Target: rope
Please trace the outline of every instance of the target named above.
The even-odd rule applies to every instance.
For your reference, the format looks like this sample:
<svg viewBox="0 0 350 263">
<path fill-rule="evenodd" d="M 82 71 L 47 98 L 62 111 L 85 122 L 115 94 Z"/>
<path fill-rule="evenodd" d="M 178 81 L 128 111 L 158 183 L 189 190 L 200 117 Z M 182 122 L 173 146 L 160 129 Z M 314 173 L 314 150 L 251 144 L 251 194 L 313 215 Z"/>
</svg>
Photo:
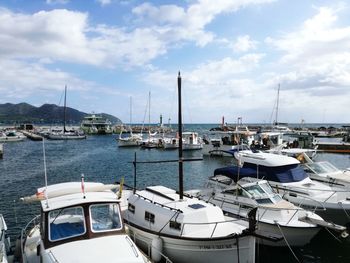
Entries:
<svg viewBox="0 0 350 263">
<path fill-rule="evenodd" d="M 329 234 L 333 236 L 339 243 L 342 243 L 342 241 L 335 236 L 328 228 L 325 228 Z"/>
<path fill-rule="evenodd" d="M 280 225 L 275 221 L 275 223 L 278 227 L 288 247 L 292 253 L 297 262 L 301 263 L 300 262 L 300 260 L 299 260 L 289 244 L 281 228 L 280 229 Z"/>
<path fill-rule="evenodd" d="M 346 215 L 349 220 L 350 218 L 350 217 L 346 210 L 343 206 L 341 202 L 338 202 L 339 206 L 342 208 Z"/>
</svg>

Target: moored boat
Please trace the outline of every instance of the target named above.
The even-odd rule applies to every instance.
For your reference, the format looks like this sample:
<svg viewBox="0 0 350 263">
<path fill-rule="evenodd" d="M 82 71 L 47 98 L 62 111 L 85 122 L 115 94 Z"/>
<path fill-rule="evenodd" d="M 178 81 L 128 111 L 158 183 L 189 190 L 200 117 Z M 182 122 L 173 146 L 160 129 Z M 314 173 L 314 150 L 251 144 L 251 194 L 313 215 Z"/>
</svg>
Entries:
<svg viewBox="0 0 350 263">
<path fill-rule="evenodd" d="M 347 190 L 336 188 L 311 179 L 300 165 L 299 161 L 292 157 L 256 151 L 241 151 L 235 153 L 235 158 L 240 166 L 239 170 L 236 166 L 236 173 L 240 172 L 246 176 L 267 180 L 274 189 L 281 194 L 284 199 L 293 203 L 306 209 L 315 209 L 316 213 L 326 220 L 341 225 L 345 225 L 350 222 L 349 213 L 350 215 L 350 192 Z"/>
<path fill-rule="evenodd" d="M 107 119 L 102 117 L 102 116 L 94 114 L 92 114 L 85 117 L 84 118 L 81 124 L 81 129 L 87 134 L 110 134 L 112 133 L 112 129 L 111 127 L 112 123 Z"/>
<path fill-rule="evenodd" d="M 7 231 L 8 229 L 4 218 L 2 214 L 0 214 L 0 262 L 3 263 L 9 263 L 13 262 L 13 254 L 11 250 L 11 244 L 10 239 L 7 235 Z"/>
<path fill-rule="evenodd" d="M 147 258 L 142 254 L 130 238 L 127 236 L 120 212 L 120 208 L 119 201 L 116 194 L 110 190 L 117 188 L 117 185 L 105 185 L 101 183 L 86 183 L 82 182 L 70 182 L 51 185 L 46 187 L 38 188 L 36 194 L 22 199 L 25 201 L 40 201 L 41 205 L 41 214 L 30 221 L 22 231 L 20 245 L 21 243 L 21 262 L 27 263 L 48 262 L 149 262 Z"/>
</svg>

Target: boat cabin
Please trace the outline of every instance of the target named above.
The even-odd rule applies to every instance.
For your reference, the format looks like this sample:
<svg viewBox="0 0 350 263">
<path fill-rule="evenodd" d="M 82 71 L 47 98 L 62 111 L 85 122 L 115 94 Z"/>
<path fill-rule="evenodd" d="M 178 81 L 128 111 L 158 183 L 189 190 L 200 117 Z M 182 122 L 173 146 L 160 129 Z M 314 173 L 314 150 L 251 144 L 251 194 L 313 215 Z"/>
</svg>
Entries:
<svg viewBox="0 0 350 263">
<path fill-rule="evenodd" d="M 119 202 L 115 194 L 110 191 L 104 191 L 100 192 L 88 192 L 84 194 L 80 192 L 62 196 L 46 199 L 41 201 L 41 220 L 40 224 L 41 234 L 41 238 L 45 248 L 49 248 L 55 246 L 65 243 L 85 239 L 90 239 L 98 237 L 110 235 L 125 234 L 120 211 Z"/>
</svg>

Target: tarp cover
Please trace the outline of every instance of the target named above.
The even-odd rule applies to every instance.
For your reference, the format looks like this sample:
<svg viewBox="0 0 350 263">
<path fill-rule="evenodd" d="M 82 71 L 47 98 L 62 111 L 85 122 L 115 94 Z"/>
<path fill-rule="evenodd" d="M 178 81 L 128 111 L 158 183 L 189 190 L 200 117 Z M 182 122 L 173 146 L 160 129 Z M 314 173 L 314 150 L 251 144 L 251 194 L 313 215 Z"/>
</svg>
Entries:
<svg viewBox="0 0 350 263">
<path fill-rule="evenodd" d="M 255 164 L 251 164 L 245 163 L 243 167 L 241 168 L 237 166 L 232 166 L 221 168 L 219 168 L 214 171 L 214 175 L 223 175 L 228 177 L 236 181 L 240 178 L 247 177 L 251 177 L 263 179 L 270 181 L 273 181 L 283 183 L 298 182 L 306 178 L 308 176 L 305 172 L 298 164 L 288 165 L 276 167 L 256 166 Z"/>
</svg>

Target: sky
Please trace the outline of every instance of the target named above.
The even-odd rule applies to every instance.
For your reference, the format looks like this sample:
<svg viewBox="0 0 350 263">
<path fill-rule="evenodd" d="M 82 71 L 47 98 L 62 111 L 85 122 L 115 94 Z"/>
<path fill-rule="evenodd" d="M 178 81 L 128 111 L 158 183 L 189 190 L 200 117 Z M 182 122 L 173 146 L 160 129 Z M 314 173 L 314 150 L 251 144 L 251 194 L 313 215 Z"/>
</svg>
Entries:
<svg viewBox="0 0 350 263">
<path fill-rule="evenodd" d="M 63 89 L 67 85 L 67 106 L 89 113 L 109 113 L 119 118 L 125 123 L 157 123 L 161 114 L 165 123 L 177 123 L 177 75 L 181 71 L 182 83 L 183 123 L 221 123 L 223 115 L 226 123 L 236 123 L 240 117 L 243 123 L 270 123 L 274 121 L 292 123 L 350 123 L 350 1 L 296 0 L 185 0 L 181 1 L 97 0 L 0 0 L 0 104 L 25 102 L 38 107 L 46 103 L 63 106 Z"/>
</svg>

